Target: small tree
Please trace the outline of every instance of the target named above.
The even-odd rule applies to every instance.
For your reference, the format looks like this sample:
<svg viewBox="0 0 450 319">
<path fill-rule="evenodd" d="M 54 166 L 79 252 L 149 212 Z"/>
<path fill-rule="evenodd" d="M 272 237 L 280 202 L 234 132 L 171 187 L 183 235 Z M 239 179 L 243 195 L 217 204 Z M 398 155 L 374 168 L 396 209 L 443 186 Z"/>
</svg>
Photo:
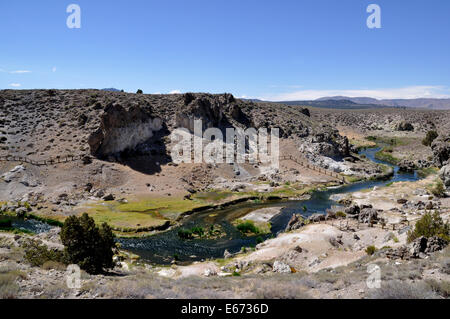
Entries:
<svg viewBox="0 0 450 319">
<path fill-rule="evenodd" d="M 60 236 L 65 248 L 66 259 L 70 263 L 76 264 L 82 269 L 92 274 L 101 273 L 104 269 L 113 268 L 113 249 L 115 246 L 114 235 L 111 229 L 106 223 L 102 224 L 100 228 L 95 225 L 95 221 L 85 213 L 81 217 L 71 216 L 65 222 L 61 230 Z"/>
<path fill-rule="evenodd" d="M 416 222 L 414 230 L 408 232 L 408 242 L 411 242 L 420 237 L 423 236 L 427 238 L 437 236 L 445 240 L 450 241 L 450 225 L 444 222 L 437 211 L 433 212 L 435 213 L 428 212 L 420 219 Z"/>
<path fill-rule="evenodd" d="M 431 146 L 432 142 L 438 137 L 438 133 L 434 130 L 430 130 L 432 131 L 428 131 L 426 137 L 422 140 L 422 144 L 426 146 Z"/>
<path fill-rule="evenodd" d="M 137 94 L 143 94 L 143 91 L 140 89 L 138 89 L 136 93 Z"/>
</svg>

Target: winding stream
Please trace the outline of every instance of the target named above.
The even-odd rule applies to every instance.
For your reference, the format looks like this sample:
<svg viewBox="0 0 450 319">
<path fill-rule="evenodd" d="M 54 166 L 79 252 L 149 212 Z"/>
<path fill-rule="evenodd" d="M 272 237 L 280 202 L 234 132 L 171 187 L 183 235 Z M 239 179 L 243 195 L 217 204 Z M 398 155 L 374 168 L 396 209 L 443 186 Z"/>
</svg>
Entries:
<svg viewBox="0 0 450 319">
<path fill-rule="evenodd" d="M 375 154 L 380 148 L 362 150 L 359 155 L 364 155 L 374 162 L 388 165 L 394 168 L 394 175 L 387 180 L 365 181 L 343 186 L 330 188 L 324 191 L 315 191 L 308 200 L 283 201 L 264 203 L 248 202 L 220 210 L 199 212 L 185 218 L 182 225 L 161 233 L 145 238 L 118 239 L 123 248 L 137 254 L 145 261 L 158 264 L 169 264 L 176 257 L 181 262 L 190 262 L 213 258 L 222 258 L 226 249 L 232 253 L 240 251 L 242 247 L 250 247 L 256 245 L 258 237 L 266 239 L 284 230 L 292 215 L 299 212 L 306 217 L 314 213 L 323 213 L 337 203 L 331 199 L 333 195 L 348 193 L 385 185 L 391 182 L 404 181 L 413 181 L 418 180 L 417 172 L 413 174 L 400 172 L 398 167 L 376 159 Z M 280 207 L 282 212 L 270 220 L 272 225 L 271 234 L 261 236 L 244 237 L 231 223 L 234 219 L 244 216 L 252 211 L 265 207 Z M 180 228 L 187 229 L 197 226 L 201 226 L 205 229 L 209 229 L 210 225 L 220 225 L 225 236 L 219 238 L 211 239 L 181 240 L 178 235 Z M 38 233 L 47 231 L 52 227 L 38 221 L 13 219 L 13 226 Z M 304 206 L 307 209 L 305 213 Z"/>
<path fill-rule="evenodd" d="M 400 173 L 398 167 L 376 159 L 375 154 L 380 148 L 362 150 L 360 154 L 377 163 L 385 164 L 394 168 L 394 174 L 389 180 L 365 181 L 321 191 L 314 192 L 308 200 L 275 202 L 260 204 L 248 202 L 243 204 L 220 210 L 197 213 L 187 217 L 181 226 L 147 238 L 131 239 L 120 239 L 122 247 L 140 256 L 146 261 L 161 264 L 166 264 L 171 262 L 176 255 L 180 262 L 189 262 L 212 258 L 221 258 L 226 250 L 232 253 L 238 252 L 243 247 L 255 246 L 258 236 L 248 237 L 243 237 L 237 229 L 231 225 L 231 221 L 259 208 L 270 207 L 283 207 L 280 214 L 274 217 L 270 221 L 272 225 L 271 234 L 262 237 L 265 239 L 274 236 L 284 230 L 293 213 L 299 213 L 308 216 L 314 213 L 324 213 L 329 207 L 338 204 L 329 197 L 333 195 L 359 191 L 365 189 L 370 189 L 376 186 L 383 186 L 391 182 L 404 181 L 413 181 L 418 180 L 417 173 Z M 191 228 L 195 226 L 201 226 L 208 229 L 211 224 L 219 224 L 227 235 L 217 239 L 209 239 L 183 240 L 179 238 L 178 233 L 179 228 Z M 304 207 L 308 208 L 306 213 Z"/>
</svg>

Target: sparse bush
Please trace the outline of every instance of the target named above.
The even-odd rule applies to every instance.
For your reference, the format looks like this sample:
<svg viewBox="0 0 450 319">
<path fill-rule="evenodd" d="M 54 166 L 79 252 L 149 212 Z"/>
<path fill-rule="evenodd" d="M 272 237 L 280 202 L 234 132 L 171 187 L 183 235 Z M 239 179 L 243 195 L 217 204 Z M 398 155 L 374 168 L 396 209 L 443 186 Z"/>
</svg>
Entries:
<svg viewBox="0 0 450 319">
<path fill-rule="evenodd" d="M 0 217 L 0 229 L 8 229 L 12 228 L 12 223 L 11 219 L 7 218 Z"/>
<path fill-rule="evenodd" d="M 140 89 L 138 89 L 136 93 L 137 94 L 143 94 L 143 91 Z"/>
<path fill-rule="evenodd" d="M 338 211 L 336 214 L 336 217 L 341 218 L 346 218 L 347 215 L 343 212 L 342 211 Z"/>
<path fill-rule="evenodd" d="M 431 187 L 429 187 L 429 190 L 434 196 L 439 197 L 444 197 L 445 195 L 446 190 L 443 183 L 441 179 L 437 179 L 435 184 Z"/>
<path fill-rule="evenodd" d="M 365 251 L 366 251 L 367 255 L 371 255 L 369 256 L 373 255 L 376 251 L 377 250 L 375 246 L 371 245 L 372 246 L 368 246 Z"/>
<path fill-rule="evenodd" d="M 48 249 L 48 247 L 36 240 L 28 240 L 23 244 L 23 248 L 25 252 L 25 256 L 24 257 L 27 262 L 32 266 L 37 267 L 43 266 L 47 262 L 55 262 L 64 263 L 64 255 L 62 251 Z"/>
<path fill-rule="evenodd" d="M 178 232 L 178 236 L 182 239 L 193 239 L 193 234 L 191 230 L 185 229 L 180 229 Z"/>
<path fill-rule="evenodd" d="M 433 212 L 435 213 L 428 212 L 420 219 L 416 222 L 414 230 L 408 232 L 408 236 L 407 238 L 408 242 L 411 242 L 418 238 L 422 236 L 429 238 L 430 237 L 437 236 L 445 240 L 450 241 L 450 225 L 444 222 L 437 211 Z"/>
<path fill-rule="evenodd" d="M 306 291 L 305 287 L 299 285 L 294 282 L 289 283 L 283 282 L 267 282 L 262 280 L 259 284 L 255 285 L 253 293 L 253 298 L 260 299 L 313 299 Z"/>
<path fill-rule="evenodd" d="M 372 299 L 434 299 L 439 298 L 428 285 L 421 283 L 414 284 L 410 284 L 400 281 L 391 281 L 381 285 L 383 286 L 379 289 L 374 289 L 369 292 L 368 297 Z"/>
<path fill-rule="evenodd" d="M 66 265 L 63 264 L 59 262 L 55 261 L 46 261 L 42 266 L 43 269 L 50 270 L 52 270 L 50 269 L 62 271 L 66 270 Z"/>
<path fill-rule="evenodd" d="M 249 233 L 258 234 L 260 233 L 260 230 L 256 227 L 252 221 L 246 221 L 240 224 L 236 227 L 241 233 L 245 234 Z"/>
<path fill-rule="evenodd" d="M 11 273 L 0 273 L 0 299 L 14 299 L 16 298 L 19 291 L 19 288 L 16 282 L 17 277 L 15 274 Z"/>
<path fill-rule="evenodd" d="M 76 264 L 82 269 L 91 274 L 96 274 L 114 266 L 113 261 L 113 249 L 115 246 L 114 235 L 111 228 L 104 222 L 99 229 L 95 224 L 94 219 L 88 216 L 85 212 L 81 217 L 71 216 L 65 222 L 61 230 L 60 236 L 65 248 L 65 255 L 69 263 Z"/>
<path fill-rule="evenodd" d="M 430 279 L 425 282 L 434 290 L 432 291 L 434 291 L 440 295 L 445 298 L 448 298 L 450 295 L 450 282 L 448 281 L 443 280 L 437 281 L 433 279 Z"/>
<path fill-rule="evenodd" d="M 428 131 L 426 137 L 422 140 L 422 144 L 426 146 L 431 146 L 432 142 L 438 137 L 438 133 L 434 130 L 430 130 L 432 131 Z"/>
</svg>

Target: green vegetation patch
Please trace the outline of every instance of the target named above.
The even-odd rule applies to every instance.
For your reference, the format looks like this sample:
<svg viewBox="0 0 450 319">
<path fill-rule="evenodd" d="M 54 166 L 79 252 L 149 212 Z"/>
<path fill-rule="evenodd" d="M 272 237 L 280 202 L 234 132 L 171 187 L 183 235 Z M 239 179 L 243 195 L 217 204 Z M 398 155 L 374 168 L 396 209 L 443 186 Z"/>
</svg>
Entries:
<svg viewBox="0 0 450 319">
<path fill-rule="evenodd" d="M 239 230 L 243 235 L 248 236 L 258 235 L 262 235 L 270 233 L 271 229 L 271 224 L 267 222 L 268 223 L 262 222 L 256 222 L 249 220 L 244 220 L 238 219 L 233 222 L 233 224 L 237 230 Z"/>
<path fill-rule="evenodd" d="M 439 237 L 447 241 L 450 241 L 450 226 L 448 222 L 444 223 L 444 222 L 437 211 L 433 212 L 435 213 L 428 212 L 419 220 L 416 222 L 414 230 L 408 232 L 408 242 L 411 242 L 418 238 L 422 236 L 429 238 L 435 236 Z"/>
<path fill-rule="evenodd" d="M 382 161 L 388 162 L 388 163 L 396 165 L 400 160 L 392 155 L 393 149 L 392 147 L 384 147 L 384 148 L 375 154 L 375 158 Z"/>
</svg>

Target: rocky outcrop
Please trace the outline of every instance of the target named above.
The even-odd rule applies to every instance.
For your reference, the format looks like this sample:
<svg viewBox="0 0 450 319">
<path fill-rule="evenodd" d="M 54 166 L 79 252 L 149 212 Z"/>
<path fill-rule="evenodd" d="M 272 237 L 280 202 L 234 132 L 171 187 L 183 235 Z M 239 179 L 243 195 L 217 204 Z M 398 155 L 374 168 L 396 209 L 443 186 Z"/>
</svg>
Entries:
<svg viewBox="0 0 450 319">
<path fill-rule="evenodd" d="M 105 108 L 104 112 L 101 116 L 101 123 L 99 128 L 89 136 L 88 141 L 90 148 L 92 154 L 101 157 L 131 149 L 153 137 L 155 131 L 159 131 L 162 127 L 162 120 L 156 117 L 153 117 L 138 106 L 133 106 L 127 109 L 118 104 L 111 104 Z"/>
<path fill-rule="evenodd" d="M 378 221 L 378 211 L 372 208 L 362 208 L 358 216 L 358 221 L 361 223 L 365 223 L 369 224 L 374 223 Z"/>
<path fill-rule="evenodd" d="M 300 228 L 304 226 L 305 225 L 305 221 L 303 217 L 299 214 L 294 214 L 289 221 L 287 226 L 286 227 L 285 231 L 287 232 L 295 230 Z"/>
<path fill-rule="evenodd" d="M 450 135 L 446 135 L 448 136 L 441 136 L 434 140 L 431 146 L 433 153 L 433 160 L 435 165 L 439 167 L 442 167 L 448 164 L 450 164 L 449 162 L 450 156 Z"/>
<path fill-rule="evenodd" d="M 177 128 L 187 128 L 192 134 L 194 131 L 194 120 L 202 120 L 202 130 L 214 127 L 220 127 L 225 123 L 221 122 L 225 119 L 224 110 L 230 108 L 235 100 L 231 94 L 226 94 L 218 96 L 209 95 L 199 96 L 189 93 L 184 95 L 185 105 L 177 109 L 175 116 L 175 120 Z M 235 117 L 239 117 L 243 116 L 241 112 L 233 106 L 233 110 L 232 112 Z"/>
<path fill-rule="evenodd" d="M 443 250 L 448 244 L 447 241 L 439 237 L 435 236 L 427 238 L 428 237 L 421 236 L 413 241 L 408 245 L 404 245 L 399 247 L 395 249 L 389 248 L 385 253 L 387 258 L 394 259 L 403 259 L 408 260 L 412 258 L 425 258 L 432 253 Z"/>
<path fill-rule="evenodd" d="M 446 187 L 446 188 L 450 188 L 450 164 L 447 165 L 442 167 L 440 171 L 439 172 L 439 176 L 443 182 Z"/>
<path fill-rule="evenodd" d="M 395 128 L 398 131 L 414 131 L 414 126 L 410 123 L 406 121 L 401 121 L 403 122 L 398 123 Z"/>
<path fill-rule="evenodd" d="M 410 160 L 406 159 L 403 159 L 405 160 L 401 160 L 398 164 L 399 168 L 400 171 L 405 172 L 414 172 L 414 171 L 416 168 L 416 166 L 414 162 Z"/>
<path fill-rule="evenodd" d="M 292 271 L 290 266 L 280 261 L 275 261 L 273 265 L 273 272 L 280 273 L 291 273 Z"/>
<path fill-rule="evenodd" d="M 426 255 L 434 252 L 439 251 L 446 247 L 449 243 L 447 241 L 441 238 L 436 236 L 428 238 L 422 236 L 413 241 L 410 245 L 410 249 L 409 250 L 411 257 L 416 258 L 420 258 L 424 257 L 422 254 Z"/>
<path fill-rule="evenodd" d="M 310 154 L 310 158 L 314 158 L 315 156 L 319 155 L 331 158 L 344 158 L 350 156 L 350 145 L 347 137 L 341 136 L 337 130 L 326 128 L 324 128 L 308 137 L 306 143 L 303 143 L 301 147 L 300 146 L 300 151 L 304 153 Z"/>
</svg>

